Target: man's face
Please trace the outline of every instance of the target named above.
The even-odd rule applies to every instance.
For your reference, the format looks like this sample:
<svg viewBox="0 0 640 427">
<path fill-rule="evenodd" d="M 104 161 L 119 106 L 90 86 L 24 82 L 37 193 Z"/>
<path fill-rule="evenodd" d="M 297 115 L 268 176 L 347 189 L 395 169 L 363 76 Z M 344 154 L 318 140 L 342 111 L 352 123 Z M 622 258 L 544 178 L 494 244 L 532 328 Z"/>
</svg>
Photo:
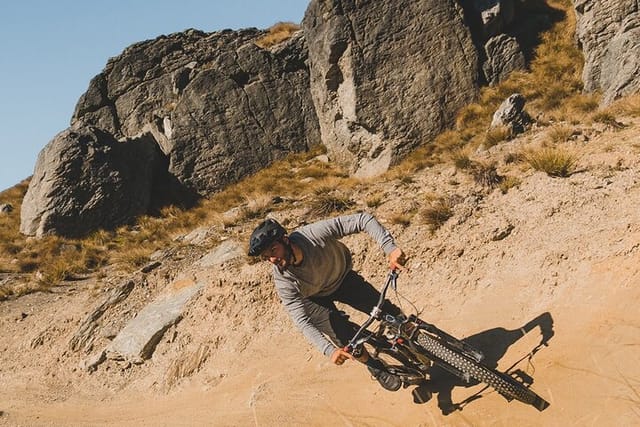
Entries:
<svg viewBox="0 0 640 427">
<path fill-rule="evenodd" d="M 282 244 L 284 243 L 280 241 L 276 241 L 270 246 L 261 253 L 261 259 L 268 261 L 274 265 L 277 266 L 280 271 L 285 271 L 291 263 L 291 252 L 288 245 Z"/>
</svg>

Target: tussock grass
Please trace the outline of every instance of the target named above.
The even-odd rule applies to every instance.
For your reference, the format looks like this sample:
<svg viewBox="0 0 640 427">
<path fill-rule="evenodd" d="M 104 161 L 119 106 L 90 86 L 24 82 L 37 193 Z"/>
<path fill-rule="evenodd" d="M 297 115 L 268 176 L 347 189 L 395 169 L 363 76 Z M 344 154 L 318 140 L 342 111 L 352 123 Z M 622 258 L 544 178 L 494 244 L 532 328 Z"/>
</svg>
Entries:
<svg viewBox="0 0 640 427">
<path fill-rule="evenodd" d="M 451 154 L 451 157 L 454 165 L 457 169 L 464 170 L 471 168 L 473 164 L 473 162 L 470 158 L 468 150 L 463 149 L 454 150 Z"/>
<path fill-rule="evenodd" d="M 547 173 L 547 175 L 554 177 L 568 177 L 575 171 L 577 163 L 576 156 L 566 150 L 558 148 L 543 148 L 529 151 L 526 155 L 526 161 L 533 169 Z"/>
<path fill-rule="evenodd" d="M 317 217 L 324 217 L 337 212 L 339 213 L 344 212 L 352 208 L 356 203 L 348 196 L 337 191 L 330 187 L 318 187 L 314 192 L 310 202 L 309 203 L 311 215 Z"/>
<path fill-rule="evenodd" d="M 565 142 L 569 140 L 573 136 L 575 129 L 571 127 L 564 125 L 555 125 L 548 130 L 547 134 L 551 143 L 556 144 Z"/>
<path fill-rule="evenodd" d="M 521 183 L 521 181 L 519 178 L 512 176 L 505 176 L 501 181 L 498 186 L 502 193 L 505 194 L 512 188 L 518 187 Z"/>
<path fill-rule="evenodd" d="M 470 170 L 475 182 L 487 188 L 492 189 L 499 185 L 502 181 L 503 177 L 498 174 L 497 169 L 495 163 L 474 162 Z"/>
<path fill-rule="evenodd" d="M 278 44 L 290 38 L 296 31 L 300 30 L 300 26 L 291 22 L 278 22 L 268 29 L 268 33 L 254 42 L 256 45 L 262 48 L 268 48 Z"/>
<path fill-rule="evenodd" d="M 611 114 L 615 116 L 626 115 L 636 117 L 640 116 L 640 94 L 637 94 L 625 97 L 614 102 L 610 105 L 603 109 L 602 112 Z"/>
<path fill-rule="evenodd" d="M 616 118 L 614 114 L 608 111 L 601 111 L 594 114 L 592 118 L 594 122 L 601 123 L 610 126 L 615 129 L 621 129 L 625 126 L 616 120 Z"/>
<path fill-rule="evenodd" d="M 380 192 L 376 192 L 376 193 L 370 195 L 366 197 L 365 202 L 366 206 L 370 208 L 375 208 L 379 206 L 384 202 L 385 198 L 384 194 Z"/>
<path fill-rule="evenodd" d="M 484 146 L 487 148 L 493 147 L 501 142 L 506 141 L 510 138 L 511 134 L 511 130 L 507 127 L 503 126 L 498 126 L 490 129 L 486 133 L 484 139 Z"/>
<path fill-rule="evenodd" d="M 508 165 L 509 164 L 513 164 L 520 163 L 525 161 L 525 157 L 523 153 L 521 152 L 509 152 L 505 154 L 504 159 L 504 163 Z"/>
<path fill-rule="evenodd" d="M 434 232 L 447 222 L 448 219 L 452 217 L 454 213 L 453 209 L 454 205 L 452 200 L 450 198 L 442 197 L 430 202 L 428 206 L 423 209 L 420 214 L 424 220 L 424 223 L 428 225 L 431 232 Z"/>
<path fill-rule="evenodd" d="M 408 213 L 401 213 L 393 214 L 389 219 L 390 223 L 397 225 L 401 225 L 401 226 L 405 227 L 409 226 L 414 215 L 414 214 L 415 213 L 412 212 Z"/>
</svg>

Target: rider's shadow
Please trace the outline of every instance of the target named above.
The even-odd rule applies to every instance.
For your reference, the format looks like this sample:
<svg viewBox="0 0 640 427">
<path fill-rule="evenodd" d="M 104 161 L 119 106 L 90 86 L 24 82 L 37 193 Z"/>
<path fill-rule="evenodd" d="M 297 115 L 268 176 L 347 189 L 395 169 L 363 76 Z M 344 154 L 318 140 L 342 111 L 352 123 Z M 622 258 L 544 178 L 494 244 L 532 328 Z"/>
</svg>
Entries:
<svg viewBox="0 0 640 427">
<path fill-rule="evenodd" d="M 518 329 L 510 330 L 502 328 L 494 328 L 468 337 L 462 340 L 484 353 L 485 357 L 483 363 L 492 368 L 496 368 L 500 359 L 504 356 L 509 347 L 534 328 L 539 326 L 542 337 L 541 342 L 528 354 L 531 355 L 539 350 L 543 345 L 547 345 L 548 340 L 554 335 L 553 326 L 553 320 L 550 313 L 545 312 Z M 458 403 L 452 402 L 452 391 L 455 386 L 463 387 L 470 386 L 444 369 L 433 365 L 429 372 L 430 380 L 418 388 L 437 394 L 438 405 L 445 416 L 456 410 L 461 410 L 463 406 L 482 396 L 478 393 Z M 534 380 L 522 371 L 517 371 L 520 375 L 525 376 L 524 380 L 530 383 Z"/>
</svg>

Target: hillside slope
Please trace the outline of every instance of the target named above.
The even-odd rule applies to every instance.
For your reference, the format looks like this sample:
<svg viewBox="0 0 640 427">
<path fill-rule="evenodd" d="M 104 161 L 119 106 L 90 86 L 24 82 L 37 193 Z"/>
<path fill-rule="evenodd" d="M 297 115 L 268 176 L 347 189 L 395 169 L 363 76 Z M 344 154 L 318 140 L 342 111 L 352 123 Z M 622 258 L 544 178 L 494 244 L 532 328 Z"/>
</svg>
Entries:
<svg viewBox="0 0 640 427">
<path fill-rule="evenodd" d="M 532 388 L 552 404 L 543 413 L 480 387 L 457 386 L 443 376 L 433 378 L 434 399 L 424 404 L 414 404 L 409 389 L 392 393 L 384 391 L 354 362 L 337 368 L 302 339 L 283 312 L 272 289 L 268 266 L 236 259 L 219 266 L 200 268 L 197 261 L 211 249 L 206 236 L 166 255 L 161 266 L 149 274 L 136 273 L 132 296 L 107 311 L 87 353 L 70 351 L 69 342 L 83 320 L 105 297 L 107 291 L 126 278 L 109 278 L 104 292 L 89 279 L 3 302 L 0 306 L 0 425 L 16 426 L 301 425 L 350 425 L 393 426 L 416 425 L 482 426 L 487 425 L 551 426 L 580 425 L 634 425 L 640 421 L 640 357 L 638 352 L 640 320 L 636 304 L 640 297 L 640 156 L 640 119 L 622 118 L 623 129 L 599 125 L 575 127 L 572 137 L 561 145 L 578 156 L 578 170 L 567 178 L 553 178 L 507 158 L 548 141 L 551 128 L 539 128 L 518 138 L 472 154 L 474 161 L 497 161 L 499 174 L 518 178 L 521 183 L 505 192 L 480 186 L 470 175 L 447 164 L 434 166 L 408 178 L 367 184 L 358 195 L 361 209 L 371 194 L 384 194 L 383 202 L 372 211 L 391 229 L 399 245 L 410 255 L 409 271 L 400 276 L 401 305 L 410 312 L 412 301 L 423 317 L 457 336 L 468 337 L 505 370 L 514 364 L 534 378 Z M 191 303 L 183 319 L 164 334 L 151 359 L 138 366 L 109 359 L 90 374 L 81 364 L 168 284 L 184 277 L 206 285 L 202 293 Z M 366 236 L 352 236 L 344 240 L 354 250 L 356 266 L 372 283 L 381 284 L 385 274 L 384 257 Z M 455 200 L 454 215 L 433 234 L 417 213 L 406 226 L 393 219 L 397 214 L 417 212 L 436 195 Z M 298 208 L 275 215 L 295 223 L 306 213 L 303 203 Z M 230 232 L 242 235 L 252 226 L 248 224 Z M 543 333 L 549 345 L 539 346 Z"/>
</svg>

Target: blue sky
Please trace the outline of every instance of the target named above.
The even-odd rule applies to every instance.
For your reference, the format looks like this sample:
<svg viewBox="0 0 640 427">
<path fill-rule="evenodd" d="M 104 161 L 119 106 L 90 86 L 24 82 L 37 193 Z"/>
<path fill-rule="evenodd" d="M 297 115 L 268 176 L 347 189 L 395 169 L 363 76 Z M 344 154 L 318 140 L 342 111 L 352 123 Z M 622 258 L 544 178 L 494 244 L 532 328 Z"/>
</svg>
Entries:
<svg viewBox="0 0 640 427">
<path fill-rule="evenodd" d="M 211 32 L 227 28 L 236 29 L 251 27 L 267 28 L 279 21 L 301 22 L 309 0 L 158 0 L 154 1 L 142 0 L 6 0 L 0 7 L 0 191 L 10 187 L 31 175 L 39 152 L 56 134 L 68 127 L 77 100 L 86 90 L 91 79 L 103 69 L 109 58 L 119 55 L 126 47 L 136 42 L 191 28 Z"/>
</svg>

